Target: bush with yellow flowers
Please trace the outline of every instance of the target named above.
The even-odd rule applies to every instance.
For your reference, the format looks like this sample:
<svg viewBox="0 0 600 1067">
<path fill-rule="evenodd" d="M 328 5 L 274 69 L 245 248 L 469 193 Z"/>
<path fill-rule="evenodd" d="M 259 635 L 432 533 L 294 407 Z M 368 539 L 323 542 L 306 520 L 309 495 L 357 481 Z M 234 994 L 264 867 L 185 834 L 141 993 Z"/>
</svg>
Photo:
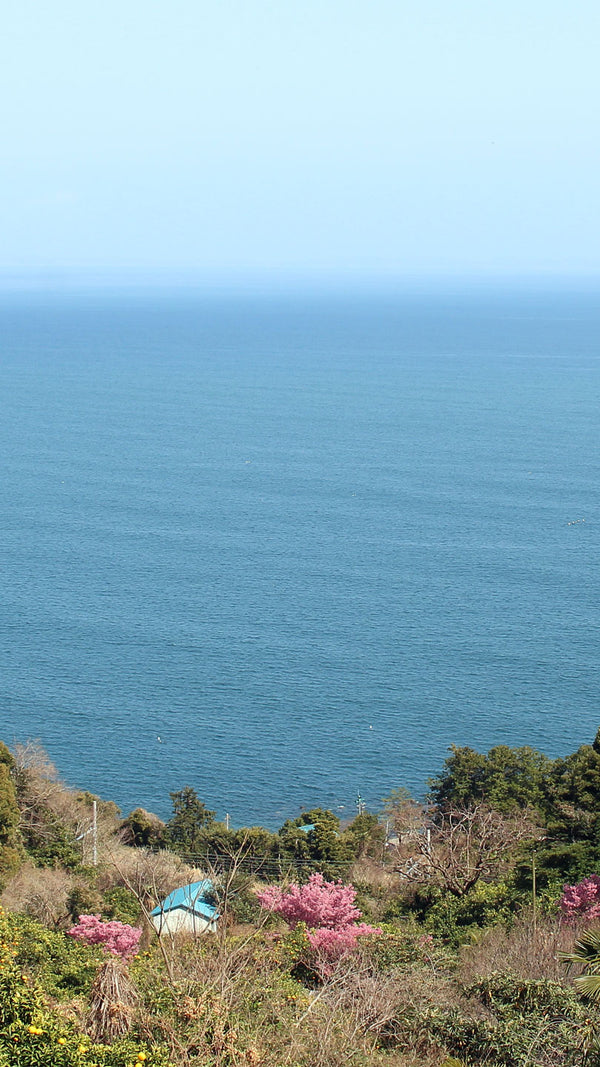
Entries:
<svg viewBox="0 0 600 1067">
<path fill-rule="evenodd" d="M 43 990 L 33 978 L 19 966 L 19 943 L 14 928 L 0 908 L 0 1067 L 134 1067 L 168 1067 L 168 1054 L 166 1049 L 158 1045 L 150 1047 L 129 1038 L 118 1041 L 110 1046 L 91 1042 L 87 1036 L 79 1032 L 48 1004 Z"/>
<path fill-rule="evenodd" d="M 105 958 L 101 948 L 89 946 L 66 936 L 62 931 L 49 929 L 38 921 L 25 915 L 6 913 L 5 918 L 5 927 L 9 932 L 17 953 L 15 957 L 18 966 L 29 972 L 33 971 L 46 993 L 56 1000 L 63 1000 L 78 996 L 88 996 L 99 965 Z"/>
</svg>

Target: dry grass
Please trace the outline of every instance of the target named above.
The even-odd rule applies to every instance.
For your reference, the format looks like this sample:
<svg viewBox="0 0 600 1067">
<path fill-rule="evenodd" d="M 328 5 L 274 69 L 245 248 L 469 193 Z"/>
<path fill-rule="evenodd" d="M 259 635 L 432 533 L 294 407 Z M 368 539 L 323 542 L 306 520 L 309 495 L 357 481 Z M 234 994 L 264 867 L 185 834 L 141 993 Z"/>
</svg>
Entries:
<svg viewBox="0 0 600 1067">
<path fill-rule="evenodd" d="M 102 964 L 94 981 L 91 992 L 89 1013 L 86 1028 L 89 1035 L 93 1040 L 110 1044 L 130 1030 L 136 1005 L 138 1001 L 138 992 L 129 975 L 126 964 L 115 956 L 111 956 Z"/>
<path fill-rule="evenodd" d="M 166 896 L 179 886 L 200 880 L 205 876 L 204 872 L 190 866 L 174 854 L 166 851 L 153 852 L 148 850 L 132 848 L 121 844 L 113 839 L 107 847 L 105 854 L 103 868 L 99 876 L 99 889 L 103 892 L 115 886 L 124 886 L 130 889 L 143 905 L 152 909 Z"/>
<path fill-rule="evenodd" d="M 30 863 L 25 863 L 7 885 L 0 899 L 3 907 L 8 911 L 24 913 L 50 927 L 58 927 L 69 918 L 67 901 L 74 883 L 74 877 L 62 869 L 39 868 Z"/>
<path fill-rule="evenodd" d="M 357 956 L 343 960 L 321 986 L 310 990 L 289 979 L 284 946 L 273 941 L 270 933 L 246 927 L 248 936 L 231 937 L 231 933 L 197 939 L 178 938 L 169 949 L 173 1010 L 147 1011 L 155 996 L 150 992 L 145 1015 L 142 1008 L 137 1022 L 146 1037 L 158 1036 L 170 1044 L 172 1060 L 182 1066 L 206 1060 L 215 1066 L 250 1063 L 267 1067 L 336 1067 L 347 1062 L 360 1067 L 437 1067 L 444 1054 L 424 1031 L 417 1054 L 411 1047 L 415 1031 L 398 1032 L 396 1022 L 407 1012 L 413 1015 L 422 1005 L 446 1002 L 450 996 L 447 981 L 417 968 L 378 974 L 367 960 Z M 154 969 L 150 985 L 159 991 L 164 982 L 164 972 L 155 955 L 143 963 L 146 976 Z M 378 1047 L 388 1032 L 395 1036 L 386 1049 Z"/>
<path fill-rule="evenodd" d="M 397 896 L 406 884 L 399 875 L 390 868 L 383 866 L 381 862 L 368 857 L 361 857 L 351 865 L 348 880 L 353 884 L 359 883 L 368 884 L 374 889 L 385 893 L 392 897 Z"/>
<path fill-rule="evenodd" d="M 575 926 L 562 925 L 558 921 L 546 918 L 539 920 L 535 929 L 530 918 L 521 918 L 508 931 L 500 926 L 485 930 L 476 944 L 463 949 L 460 962 L 460 977 L 467 982 L 474 978 L 488 976 L 496 971 L 508 971 L 525 980 L 550 979 L 561 982 L 565 979 L 565 969 L 559 958 L 559 952 L 570 951 L 578 932 Z"/>
</svg>

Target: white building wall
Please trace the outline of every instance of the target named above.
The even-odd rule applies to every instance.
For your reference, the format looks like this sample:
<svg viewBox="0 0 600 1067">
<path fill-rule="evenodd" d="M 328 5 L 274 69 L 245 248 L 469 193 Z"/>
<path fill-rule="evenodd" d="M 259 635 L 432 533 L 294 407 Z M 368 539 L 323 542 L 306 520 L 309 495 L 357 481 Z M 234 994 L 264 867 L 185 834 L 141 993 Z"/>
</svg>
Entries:
<svg viewBox="0 0 600 1067">
<path fill-rule="evenodd" d="M 217 928 L 216 920 L 208 920 L 183 908 L 175 908 L 151 917 L 152 923 L 159 934 L 165 933 L 169 935 L 174 935 L 178 933 L 188 933 L 194 935 L 199 935 L 206 932 L 216 932 Z"/>
</svg>

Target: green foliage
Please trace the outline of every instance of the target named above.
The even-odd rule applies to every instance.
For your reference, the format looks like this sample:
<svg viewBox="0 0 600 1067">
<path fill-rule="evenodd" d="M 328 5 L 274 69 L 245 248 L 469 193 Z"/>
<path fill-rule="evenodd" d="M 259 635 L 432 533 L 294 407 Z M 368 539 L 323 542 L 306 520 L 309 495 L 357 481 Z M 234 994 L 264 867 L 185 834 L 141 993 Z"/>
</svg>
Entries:
<svg viewBox="0 0 600 1067">
<path fill-rule="evenodd" d="M 547 900 L 554 910 L 565 883 L 575 884 L 592 873 L 600 870 L 600 847 L 584 841 L 577 841 L 572 843 L 550 841 L 538 843 L 535 853 L 536 879 L 539 901 Z M 522 898 L 531 899 L 532 887 L 532 853 L 530 849 L 521 853 L 516 862 L 512 877 L 515 888 Z"/>
<path fill-rule="evenodd" d="M 200 1067 L 292 1063 L 296 1067 L 352 1061 L 357 1067 L 381 1067 L 413 1057 L 455 1067 L 600 1067 L 599 1019 L 594 1004 L 585 1004 L 572 985 L 497 972 L 463 986 L 455 978 L 461 967 L 457 945 L 474 938 L 479 960 L 488 942 L 481 928 L 500 927 L 488 940 L 501 959 L 504 933 L 523 904 L 531 905 L 533 847 L 530 841 L 514 849 L 502 871 L 489 873 L 460 897 L 444 891 L 432 877 L 407 889 L 398 872 L 382 863 L 377 878 L 356 886 L 375 914 L 398 920 L 363 942 L 327 988 L 308 962 L 306 931 L 300 927 L 279 939 L 276 926 L 241 932 L 223 921 L 222 936 L 170 943 L 163 959 L 155 943 L 129 965 L 141 999 L 132 1011 L 130 1038 L 108 1046 L 91 1043 L 71 1020 L 85 1018 L 101 952 L 21 915 L 0 916 L 0 1067 L 122 1067 L 167 1065 L 167 1048 L 178 1067 L 194 1063 Z M 454 748 L 431 789 L 439 808 L 432 826 L 432 846 L 444 812 L 453 807 L 495 807 L 503 818 L 534 806 L 546 825 L 546 838 L 535 846 L 538 911 L 555 908 L 561 885 L 600 871 L 600 732 L 595 741 L 563 760 L 551 761 L 531 749 L 496 746 L 486 756 L 467 748 Z M 137 808 L 122 824 L 138 847 L 166 843 L 182 855 L 214 858 L 227 899 L 217 899 L 234 921 L 258 925 L 259 907 L 247 877 L 293 869 L 294 881 L 319 870 L 328 879 L 344 878 L 356 855 L 382 861 L 383 829 L 375 815 L 361 814 L 343 832 L 334 813 L 317 808 L 285 823 L 277 835 L 259 827 L 229 830 L 188 787 L 171 795 L 174 815 L 165 828 L 154 816 Z M 62 812 L 71 810 L 62 793 L 53 811 L 44 787 L 30 790 L 19 823 L 12 755 L 0 742 L 0 871 L 5 848 L 14 848 L 18 864 L 20 827 L 37 863 L 76 867 L 71 828 Z M 93 913 L 137 925 L 140 905 L 130 890 L 114 885 L 102 895 L 95 886 L 111 883 L 79 869 L 67 903 L 72 914 Z M 411 855 L 412 831 L 423 826 L 423 809 L 400 790 L 389 798 L 388 810 Z M 600 966 L 596 943 L 591 957 L 577 960 L 583 967 L 581 993 L 600 996 Z M 320 1040 L 345 1035 L 337 1057 Z M 555 973 L 551 938 L 549 954 L 538 973 Z M 374 1025 L 370 1003 L 384 1019 Z M 434 858 L 444 862 L 443 840 Z M 463 866 L 474 862 L 471 844 Z M 53 876 L 37 871 L 41 885 Z"/>
<path fill-rule="evenodd" d="M 12 757 L 6 746 L 2 744 L 0 750 L 0 889 L 4 885 L 20 865 L 22 858 L 22 851 L 18 832 L 20 820 L 20 814 L 14 785 L 11 778 Z"/>
<path fill-rule="evenodd" d="M 121 810 L 117 804 L 111 800 L 105 800 L 94 794 L 88 791 L 84 791 L 77 794 L 76 798 L 77 802 L 87 808 L 91 815 L 93 802 L 95 802 L 97 807 L 97 817 L 109 820 L 118 820 L 121 814 Z"/>
<path fill-rule="evenodd" d="M 47 993 L 59 1000 L 73 995 L 88 993 L 98 965 L 103 959 L 102 951 L 69 937 L 65 933 L 51 930 L 27 916 L 11 914 L 4 919 L 5 935 L 15 947 L 14 961 L 17 966 L 37 976 Z"/>
<path fill-rule="evenodd" d="M 495 746 L 485 755 L 467 747 L 453 746 L 440 775 L 430 780 L 430 793 L 432 801 L 442 810 L 468 808 L 482 803 L 507 815 L 519 809 L 532 808 L 541 813 L 548 811 L 550 786 L 554 763 L 544 755 L 529 747 L 514 748 L 504 745 Z"/>
<path fill-rule="evenodd" d="M 582 968 L 583 973 L 574 978 L 574 982 L 578 991 L 584 1000 L 596 1003 L 600 1002 L 600 932 L 594 929 L 590 929 L 583 932 L 575 942 L 573 951 L 569 953 L 562 953 L 561 958 L 570 971 L 574 964 Z"/>
<path fill-rule="evenodd" d="M 80 844 L 77 842 L 74 827 L 61 818 L 46 802 L 32 786 L 32 775 L 27 770 L 21 769 L 15 778 L 16 786 L 15 792 L 17 805 L 20 810 L 20 838 L 27 854 L 38 866 L 59 866 L 73 870 L 81 865 L 82 852 Z M 0 777 L 3 769 L 0 765 Z"/>
<path fill-rule="evenodd" d="M 4 743 L 0 741 L 0 765 L 4 765 L 10 770 L 14 767 L 15 761 L 13 756 L 8 748 Z"/>
<path fill-rule="evenodd" d="M 262 910 L 255 893 L 251 890 L 244 886 L 230 895 L 228 901 L 229 914 L 236 923 L 258 924 L 262 917 Z"/>
<path fill-rule="evenodd" d="M 575 753 L 555 762 L 552 778 L 555 802 L 550 824 L 554 836 L 563 836 L 568 840 L 586 840 L 597 843 L 600 833 L 600 732 L 599 730 L 593 744 L 581 746 Z"/>
<path fill-rule="evenodd" d="M 475 998 L 487 1007 L 500 1012 L 505 1010 L 530 1015 L 538 1013 L 542 1016 L 570 1016 L 576 1020 L 583 1020 L 585 1013 L 574 991 L 558 982 L 547 979 L 533 980 L 524 980 L 510 973 L 496 972 L 465 987 L 464 992 L 470 998 Z"/>
<path fill-rule="evenodd" d="M 390 923 L 381 923 L 377 934 L 372 935 L 359 944 L 358 951 L 361 960 L 365 962 L 378 973 L 402 971 L 414 965 L 433 965 L 437 968 L 449 966 L 450 956 L 447 948 L 437 939 L 414 923 L 406 923 L 401 929 Z"/>
<path fill-rule="evenodd" d="M 464 897 L 458 898 L 442 893 L 426 914 L 426 927 L 450 943 L 456 945 L 470 936 L 470 930 L 474 927 L 481 928 L 501 924 L 509 924 L 512 918 L 512 894 L 506 883 L 487 883 L 479 882 Z"/>
<path fill-rule="evenodd" d="M 589 1020 L 572 990 L 550 980 L 524 981 L 510 974 L 495 973 L 464 988 L 462 1002 L 446 1007 L 431 1004 L 421 1009 L 409 1006 L 391 1022 L 382 1036 L 382 1042 L 389 1047 L 423 1041 L 424 1035 L 447 1050 L 450 1055 L 468 1064 L 492 1064 L 496 1067 L 531 1067 L 532 1063 L 566 1067 L 582 1067 L 581 1045 Z"/>
<path fill-rule="evenodd" d="M 352 848 L 340 833 L 339 819 L 329 810 L 317 808 L 306 812 L 296 820 L 289 820 L 281 827 L 279 834 L 282 863 L 291 862 L 301 877 L 309 878 L 313 872 L 319 872 L 329 879 L 337 879 L 344 876 L 353 857 Z"/>
<path fill-rule="evenodd" d="M 355 858 L 366 856 L 381 858 L 385 840 L 385 828 L 380 822 L 376 815 L 365 812 L 358 815 L 343 832 L 342 837 L 343 843 L 347 844 Z"/>
<path fill-rule="evenodd" d="M 165 825 L 158 817 L 142 808 L 137 808 L 128 815 L 120 824 L 121 834 L 125 843 L 140 848 L 163 848 L 165 841 Z"/>
<path fill-rule="evenodd" d="M 153 953 L 151 960 L 138 959 L 132 964 L 136 983 L 143 993 L 146 1025 L 158 1040 L 161 1034 L 176 1034 L 178 1063 L 210 1067 L 239 1067 L 243 1064 L 272 1065 L 290 1061 L 284 1056 L 257 1055 L 255 1044 L 257 1036 L 261 1046 L 289 1044 L 298 1012 L 306 1010 L 310 1003 L 305 988 L 288 973 L 297 955 L 296 951 L 285 952 L 281 945 L 257 936 L 256 939 L 229 937 L 226 944 L 218 944 L 212 939 L 199 943 L 187 942 L 180 945 L 180 963 L 186 977 L 184 982 L 168 986 L 159 958 Z M 232 999 L 227 985 L 222 995 L 215 981 L 205 981 L 218 961 L 227 968 L 228 959 L 233 967 L 235 994 Z"/>
<path fill-rule="evenodd" d="M 280 843 L 278 835 L 258 826 L 253 827 L 245 827 L 232 831 L 227 847 L 232 850 L 228 853 L 242 857 L 252 857 L 256 862 L 253 869 L 260 870 L 260 862 L 278 858 Z"/>
<path fill-rule="evenodd" d="M 103 904 L 102 897 L 93 884 L 82 881 L 73 885 L 67 897 L 67 909 L 70 917 L 75 924 L 78 920 L 80 915 L 85 914 L 95 914 L 101 911 Z"/>
<path fill-rule="evenodd" d="M 12 1067 L 82 1067 L 86 1064 L 98 1067 L 130 1067 L 131 1063 L 145 1064 L 149 1067 L 166 1067 L 168 1060 L 167 1049 L 128 1039 L 109 1046 L 93 1043 L 47 1003 L 46 997 L 49 987 L 44 988 L 23 967 L 23 961 L 36 965 L 36 970 L 49 981 L 50 974 L 44 971 L 44 964 L 50 960 L 60 968 L 65 962 L 56 940 L 59 936 L 22 917 L 7 917 L 0 913 L 0 1064 Z"/>
<path fill-rule="evenodd" d="M 277 858 L 279 851 L 279 839 L 277 835 L 261 827 L 244 827 L 237 829 L 228 829 L 223 822 L 212 822 L 199 832 L 198 842 L 201 855 L 207 857 L 209 861 L 223 857 L 243 862 L 245 871 L 260 872 L 261 868 L 266 862 Z"/>
<path fill-rule="evenodd" d="M 138 926 L 141 918 L 141 909 L 138 899 L 132 891 L 122 886 L 115 886 L 106 891 L 103 896 L 102 915 L 109 920 L 114 920 L 134 926 Z"/>
<path fill-rule="evenodd" d="M 403 893 L 389 900 L 387 906 L 383 912 L 382 919 L 383 923 L 391 923 L 404 922 L 408 920 L 412 921 L 416 919 L 418 913 L 418 909 L 414 907 L 413 899 L 416 893 L 413 890 L 408 893 Z"/>
<path fill-rule="evenodd" d="M 58 866 L 71 870 L 76 870 L 81 866 L 82 858 L 81 847 L 72 828 L 68 826 L 50 810 L 40 807 L 30 818 L 27 824 L 22 824 L 21 830 L 24 846 L 29 857 L 39 866 L 53 867 Z"/>
<path fill-rule="evenodd" d="M 172 802 L 173 810 L 173 815 L 166 825 L 165 830 L 165 842 L 168 848 L 177 853 L 193 857 L 201 852 L 203 845 L 203 831 L 214 823 L 215 817 L 215 812 L 207 809 L 192 787 L 186 786 L 181 790 L 169 794 Z"/>
</svg>

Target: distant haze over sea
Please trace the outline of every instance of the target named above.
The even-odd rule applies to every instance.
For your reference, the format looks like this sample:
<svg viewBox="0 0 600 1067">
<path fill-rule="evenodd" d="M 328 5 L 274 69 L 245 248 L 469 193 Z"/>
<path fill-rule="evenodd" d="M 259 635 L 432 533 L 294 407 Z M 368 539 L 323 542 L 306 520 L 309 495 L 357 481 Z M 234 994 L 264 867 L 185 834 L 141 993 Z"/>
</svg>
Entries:
<svg viewBox="0 0 600 1067">
<path fill-rule="evenodd" d="M 0 297 L 3 598 L 0 620 L 1 738 L 8 742 L 38 737 L 68 782 L 116 801 L 125 812 L 140 805 L 168 817 L 170 792 L 189 783 L 220 817 L 275 826 L 316 803 L 351 817 L 359 791 L 371 810 L 397 785 L 422 795 L 453 742 L 485 750 L 494 744 L 532 745 L 555 757 L 592 740 L 600 721 L 597 680 L 600 498 L 600 302 L 594 288 L 510 291 L 475 291 L 352 296 L 204 297 L 195 291 L 4 292 Z"/>
</svg>

